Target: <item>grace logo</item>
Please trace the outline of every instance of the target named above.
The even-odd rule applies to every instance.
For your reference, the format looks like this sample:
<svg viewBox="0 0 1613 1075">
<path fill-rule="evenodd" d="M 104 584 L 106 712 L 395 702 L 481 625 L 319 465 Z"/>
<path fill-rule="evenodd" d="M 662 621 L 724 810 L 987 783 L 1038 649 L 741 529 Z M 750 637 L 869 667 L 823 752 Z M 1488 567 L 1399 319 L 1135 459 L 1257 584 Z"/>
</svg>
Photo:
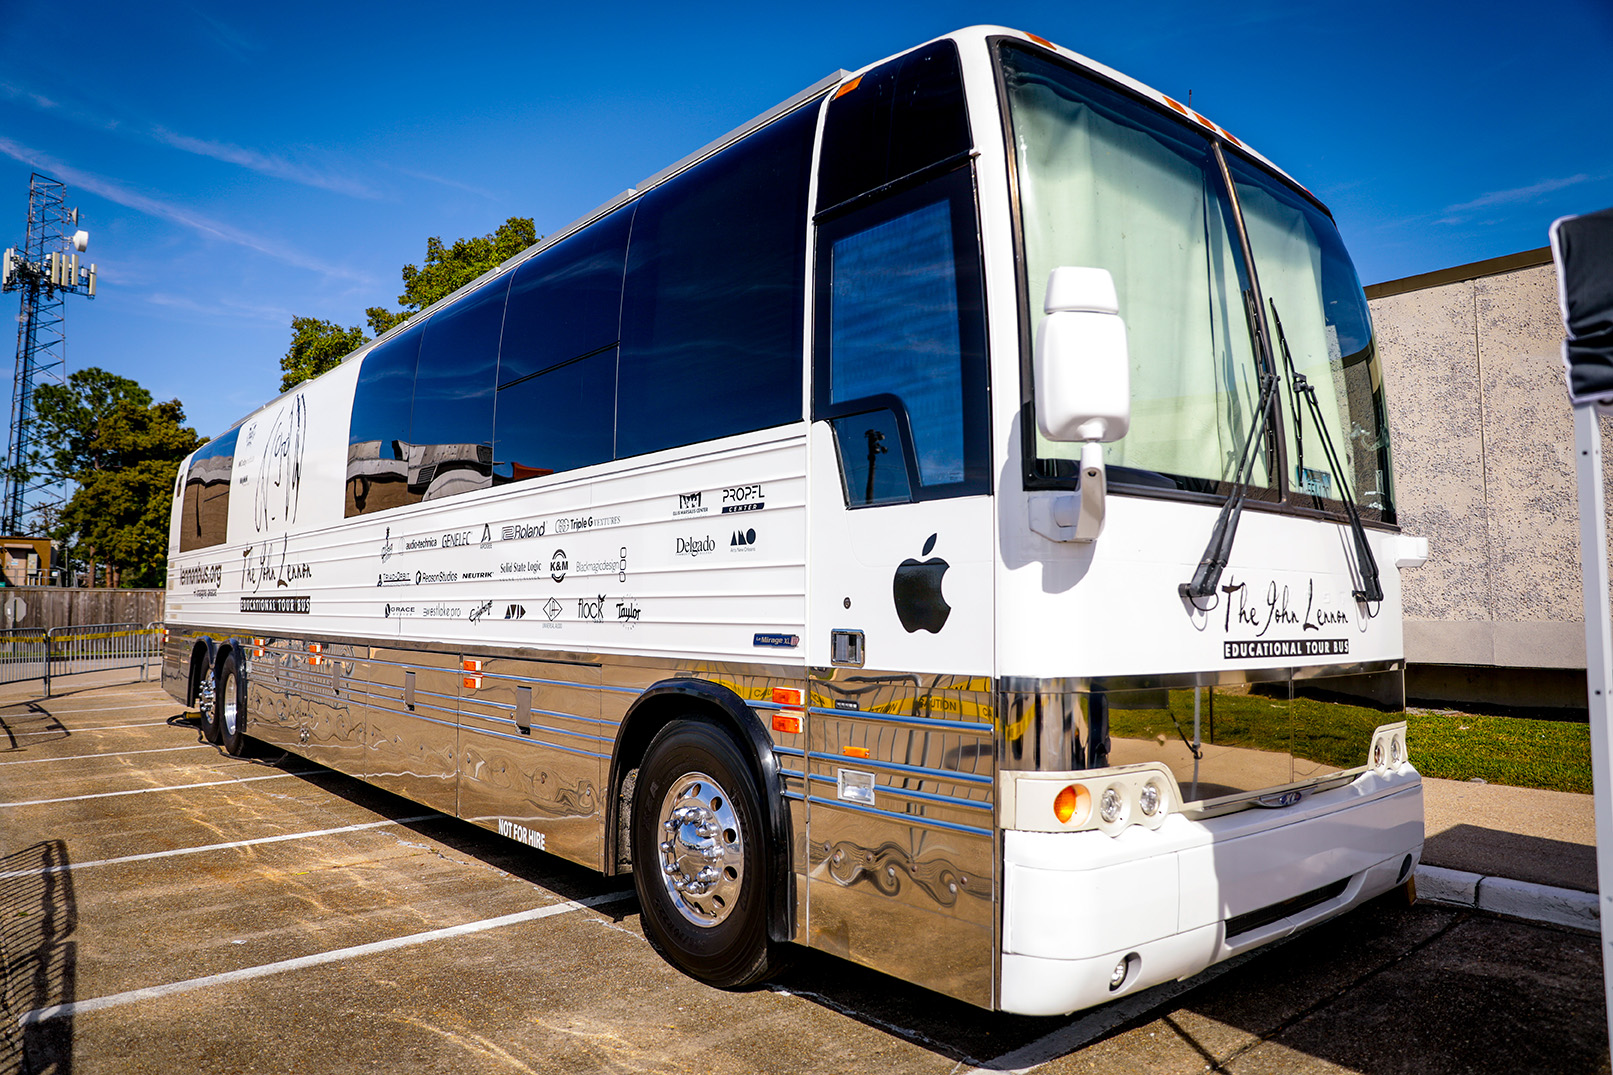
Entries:
<svg viewBox="0 0 1613 1075">
<path fill-rule="evenodd" d="M 893 599 L 901 625 L 909 634 L 922 630 L 939 633 L 950 614 L 951 608 L 942 595 L 942 579 L 950 565 L 942 558 L 937 557 L 923 561 L 907 558 L 899 565 L 893 578 Z M 936 544 L 938 535 L 932 534 L 924 544 L 921 555 L 929 556 Z"/>
</svg>

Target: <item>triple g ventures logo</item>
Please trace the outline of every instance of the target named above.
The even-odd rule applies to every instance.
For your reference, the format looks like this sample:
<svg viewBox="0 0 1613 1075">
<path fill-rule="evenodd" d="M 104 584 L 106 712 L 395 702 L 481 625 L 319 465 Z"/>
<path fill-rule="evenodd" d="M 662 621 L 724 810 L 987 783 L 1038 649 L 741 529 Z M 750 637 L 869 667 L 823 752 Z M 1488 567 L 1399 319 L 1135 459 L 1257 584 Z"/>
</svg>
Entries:
<svg viewBox="0 0 1613 1075">
<path fill-rule="evenodd" d="M 716 548 L 716 540 L 709 535 L 703 537 L 676 537 L 675 555 L 682 556 L 696 557 L 714 552 Z"/>
</svg>

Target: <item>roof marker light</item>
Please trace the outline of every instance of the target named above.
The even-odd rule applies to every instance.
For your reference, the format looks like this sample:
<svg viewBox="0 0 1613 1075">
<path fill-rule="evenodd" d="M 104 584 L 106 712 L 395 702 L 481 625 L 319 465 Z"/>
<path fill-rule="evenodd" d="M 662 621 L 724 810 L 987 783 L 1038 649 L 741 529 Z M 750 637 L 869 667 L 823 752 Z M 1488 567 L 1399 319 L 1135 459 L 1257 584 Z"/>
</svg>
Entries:
<svg viewBox="0 0 1613 1075">
<path fill-rule="evenodd" d="M 1057 46 L 1047 39 L 1035 34 L 1026 32 L 1025 36 L 1034 42 L 1050 49 L 1056 49 Z"/>
<path fill-rule="evenodd" d="M 855 90 L 861 81 L 862 76 L 860 75 L 842 84 L 834 95 L 836 99 Z"/>
</svg>

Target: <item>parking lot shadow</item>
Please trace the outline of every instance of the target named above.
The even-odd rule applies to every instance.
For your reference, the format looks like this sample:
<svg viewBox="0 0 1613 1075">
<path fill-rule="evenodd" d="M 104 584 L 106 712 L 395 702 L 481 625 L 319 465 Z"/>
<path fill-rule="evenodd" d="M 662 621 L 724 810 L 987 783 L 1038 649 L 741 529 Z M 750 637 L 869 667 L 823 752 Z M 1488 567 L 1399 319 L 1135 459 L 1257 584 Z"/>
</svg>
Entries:
<svg viewBox="0 0 1613 1075">
<path fill-rule="evenodd" d="M 0 971 L 3 975 L 4 1020 L 0 1030 L 0 1075 L 69 1075 L 72 1067 L 73 1020 L 70 1016 L 24 1024 L 19 1021 L 26 1012 L 68 1003 L 75 999 L 77 944 L 72 938 L 78 923 L 71 871 L 63 841 L 51 839 L 0 857 Z"/>
</svg>

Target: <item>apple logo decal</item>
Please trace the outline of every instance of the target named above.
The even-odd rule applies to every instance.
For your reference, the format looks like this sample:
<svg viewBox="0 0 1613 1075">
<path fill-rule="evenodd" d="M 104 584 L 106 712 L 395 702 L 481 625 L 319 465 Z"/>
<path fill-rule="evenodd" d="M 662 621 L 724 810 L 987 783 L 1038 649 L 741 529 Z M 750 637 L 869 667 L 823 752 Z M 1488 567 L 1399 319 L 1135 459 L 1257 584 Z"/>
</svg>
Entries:
<svg viewBox="0 0 1613 1075">
<path fill-rule="evenodd" d="M 942 579 L 950 565 L 942 558 L 936 557 L 923 561 L 907 558 L 897 567 L 893 582 L 893 599 L 902 627 L 911 634 L 921 629 L 938 634 L 952 611 L 942 595 Z M 934 548 L 938 535 L 933 533 L 924 544 L 921 555 L 928 555 Z"/>
</svg>

